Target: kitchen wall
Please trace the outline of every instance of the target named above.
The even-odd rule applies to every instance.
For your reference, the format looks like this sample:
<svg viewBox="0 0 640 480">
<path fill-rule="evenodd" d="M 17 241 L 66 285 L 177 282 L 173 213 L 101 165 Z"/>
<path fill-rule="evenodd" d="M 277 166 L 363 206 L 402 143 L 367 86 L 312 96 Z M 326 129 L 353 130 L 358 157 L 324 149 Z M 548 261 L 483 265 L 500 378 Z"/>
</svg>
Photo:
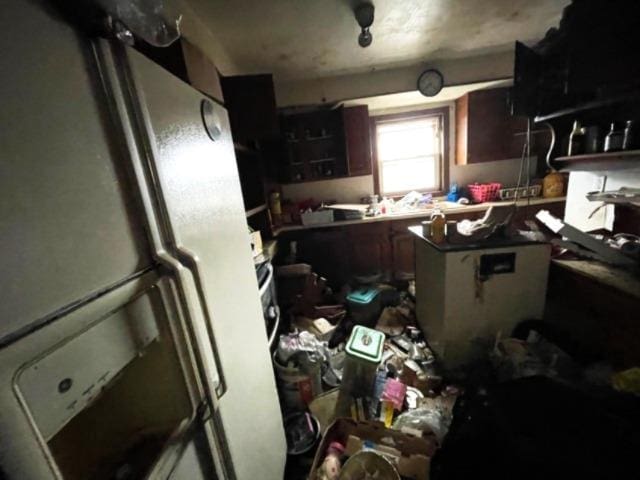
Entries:
<svg viewBox="0 0 640 480">
<path fill-rule="evenodd" d="M 475 182 L 487 182 L 494 181 L 509 186 L 516 186 L 521 165 L 520 159 L 502 160 L 478 164 L 460 165 L 455 165 L 455 141 L 456 137 L 455 126 L 455 102 L 431 102 L 419 105 L 397 108 L 389 108 L 371 111 L 369 115 L 374 116 L 401 113 L 405 113 L 433 108 L 449 107 L 449 173 L 450 183 L 455 182 L 462 186 Z M 530 171 L 532 175 L 536 172 L 537 158 L 532 158 L 530 164 Z"/>
<path fill-rule="evenodd" d="M 640 168 L 626 170 L 591 172 L 572 172 L 569 179 L 565 215 L 566 222 L 584 231 L 589 231 L 604 228 L 612 230 L 615 218 L 614 207 L 610 205 L 601 209 L 596 213 L 592 215 L 595 209 L 603 203 L 587 201 L 585 194 L 589 192 L 607 190 L 616 190 L 622 187 L 635 188 L 640 188 Z"/>
<path fill-rule="evenodd" d="M 482 81 L 507 78 L 513 76 L 514 54 L 513 50 L 500 53 L 463 58 L 443 60 L 433 60 L 423 64 L 378 70 L 372 69 L 362 73 L 288 82 L 280 82 L 276 76 L 275 81 L 276 96 L 279 107 L 331 103 L 358 98 L 415 90 L 418 76 L 428 67 L 440 70 L 443 75 L 446 86 L 473 83 Z"/>
<path fill-rule="evenodd" d="M 208 26 L 203 22 L 201 16 L 193 9 L 192 2 L 185 0 L 176 0 L 175 9 L 181 16 L 180 29 L 182 35 L 194 45 L 200 49 L 210 61 L 214 63 L 217 68 L 221 73 L 226 75 L 235 73 L 238 69 L 236 64 Z"/>
<path fill-rule="evenodd" d="M 487 182 L 494 181 L 499 182 L 506 186 L 513 186 L 517 184 L 521 163 L 520 159 L 503 160 L 478 164 L 460 165 L 455 165 L 455 102 L 431 102 L 423 104 L 400 107 L 371 110 L 369 115 L 374 116 L 401 113 L 405 113 L 433 108 L 449 107 L 449 173 L 450 183 L 455 182 L 462 186 L 475 182 Z M 374 184 L 372 175 L 287 185 L 282 186 L 282 197 L 296 201 L 312 198 L 319 200 L 335 200 L 340 203 L 346 203 L 359 202 L 359 198 L 374 194 Z M 530 172 L 533 177 L 537 167 L 537 158 L 532 158 L 530 164 Z"/>
<path fill-rule="evenodd" d="M 360 203 L 361 198 L 372 194 L 374 190 L 373 179 L 373 175 L 366 175 L 364 176 L 350 177 L 341 179 L 323 180 L 303 183 L 282 185 L 282 197 L 285 199 L 290 199 L 294 201 L 299 201 L 311 198 L 320 201 L 334 201 L 337 203 Z"/>
</svg>

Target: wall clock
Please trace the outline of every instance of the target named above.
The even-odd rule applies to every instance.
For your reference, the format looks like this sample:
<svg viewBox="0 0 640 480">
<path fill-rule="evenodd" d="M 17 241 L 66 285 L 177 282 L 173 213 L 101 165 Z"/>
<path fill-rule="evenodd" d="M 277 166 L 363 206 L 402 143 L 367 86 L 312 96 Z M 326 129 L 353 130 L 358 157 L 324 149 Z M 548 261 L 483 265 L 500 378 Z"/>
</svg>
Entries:
<svg viewBox="0 0 640 480">
<path fill-rule="evenodd" d="M 443 87 L 444 81 L 442 74 L 438 70 L 432 69 L 428 69 L 423 72 L 418 78 L 417 87 L 421 94 L 428 97 L 432 97 L 436 95 L 440 92 Z"/>
</svg>

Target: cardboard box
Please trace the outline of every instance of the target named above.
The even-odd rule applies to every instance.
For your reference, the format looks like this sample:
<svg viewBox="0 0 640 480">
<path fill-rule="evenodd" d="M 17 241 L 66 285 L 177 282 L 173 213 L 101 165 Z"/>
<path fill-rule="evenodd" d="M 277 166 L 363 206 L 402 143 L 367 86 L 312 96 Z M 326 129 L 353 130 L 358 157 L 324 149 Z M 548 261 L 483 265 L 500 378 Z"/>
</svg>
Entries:
<svg viewBox="0 0 640 480">
<path fill-rule="evenodd" d="M 381 422 L 361 422 L 346 418 L 338 418 L 331 425 L 325 433 L 317 449 L 308 479 L 316 480 L 317 470 L 323 461 L 330 443 L 334 441 L 338 441 L 345 445 L 345 454 L 352 455 L 361 449 L 365 441 L 375 444 L 372 449 L 389 459 L 396 467 L 402 477 L 415 480 L 429 480 L 430 460 L 437 448 L 437 442 L 435 436 L 415 437 L 397 430 L 387 429 Z"/>
<path fill-rule="evenodd" d="M 193 87 L 222 103 L 224 102 L 219 74 L 213 62 L 197 47 L 184 38 L 181 38 L 181 44 L 186 68 L 189 81 Z"/>
</svg>

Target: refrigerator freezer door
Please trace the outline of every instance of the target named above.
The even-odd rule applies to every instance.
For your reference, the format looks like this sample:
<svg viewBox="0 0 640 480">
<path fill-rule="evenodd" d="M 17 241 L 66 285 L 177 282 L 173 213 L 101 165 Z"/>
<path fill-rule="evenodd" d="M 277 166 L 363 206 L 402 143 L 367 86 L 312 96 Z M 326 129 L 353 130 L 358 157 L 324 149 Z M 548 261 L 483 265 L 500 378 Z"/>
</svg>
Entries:
<svg viewBox="0 0 640 480">
<path fill-rule="evenodd" d="M 127 50 L 128 80 L 139 130 L 146 141 L 147 159 L 154 177 L 158 214 L 165 226 L 169 250 L 193 275 L 212 339 L 221 378 L 214 414 L 223 445 L 227 474 L 238 479 L 280 479 L 283 475 L 286 447 L 252 256 L 228 118 L 225 110 L 135 51 Z"/>
<path fill-rule="evenodd" d="M 4 250 L 0 259 L 0 344 L 4 345 L 21 337 L 59 315 L 61 310 L 121 282 L 152 264 L 143 226 L 138 220 L 140 213 L 126 179 L 127 167 L 118 149 L 118 139 L 111 125 L 90 43 L 66 24 L 44 2 L 10 2 L 0 17 L 0 29 L 10 41 L 3 41 L 1 65 L 0 114 L 0 192 L 0 243 Z"/>
</svg>

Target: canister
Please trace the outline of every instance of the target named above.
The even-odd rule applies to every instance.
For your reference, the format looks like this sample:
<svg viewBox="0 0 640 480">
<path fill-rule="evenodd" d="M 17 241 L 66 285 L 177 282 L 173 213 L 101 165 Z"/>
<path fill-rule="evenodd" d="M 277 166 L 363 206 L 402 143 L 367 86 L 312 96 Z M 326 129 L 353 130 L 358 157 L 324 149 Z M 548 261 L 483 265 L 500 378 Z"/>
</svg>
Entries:
<svg viewBox="0 0 640 480">
<path fill-rule="evenodd" d="M 344 364 L 343 375 L 338 402 L 338 415 L 343 414 L 347 411 L 353 399 L 371 397 L 377 369 L 381 361 L 384 342 L 385 337 L 383 333 L 360 325 L 356 325 L 350 336 L 345 349 L 346 355 Z"/>
<path fill-rule="evenodd" d="M 347 295 L 346 299 L 350 314 L 355 324 L 372 327 L 376 324 L 381 311 L 380 297 L 378 289 L 373 287 L 366 287 L 357 289 Z"/>
</svg>

